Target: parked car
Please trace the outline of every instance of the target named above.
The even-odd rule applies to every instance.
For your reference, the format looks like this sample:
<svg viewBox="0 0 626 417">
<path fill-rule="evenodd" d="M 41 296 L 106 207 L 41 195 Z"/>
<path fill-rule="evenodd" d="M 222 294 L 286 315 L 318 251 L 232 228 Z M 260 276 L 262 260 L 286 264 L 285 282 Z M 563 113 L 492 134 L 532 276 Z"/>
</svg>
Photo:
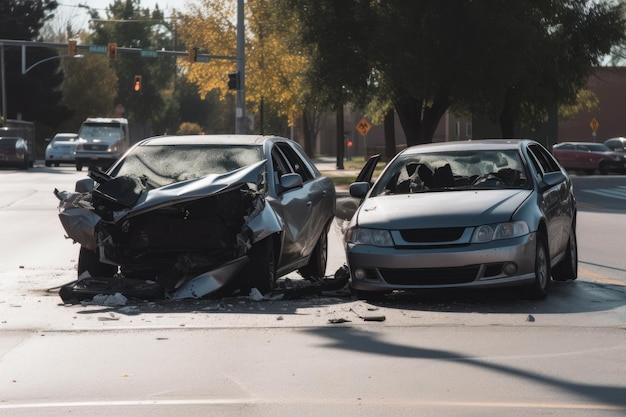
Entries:
<svg viewBox="0 0 626 417">
<path fill-rule="evenodd" d="M 106 172 L 90 171 L 90 178 L 79 180 L 73 193 L 55 191 L 61 202 L 60 218 L 68 236 L 81 244 L 78 266 L 79 277 L 86 271 L 94 277 L 120 277 L 145 282 L 156 282 L 170 298 L 198 298 L 214 292 L 256 288 L 262 293 L 271 292 L 278 277 L 297 270 L 305 277 L 319 277 L 325 274 L 327 259 L 327 234 L 335 213 L 335 189 L 332 181 L 322 175 L 296 142 L 281 137 L 245 135 L 198 135 L 194 136 L 168 136 L 145 139 L 134 146 Z"/>
<path fill-rule="evenodd" d="M 525 287 L 524 296 L 541 299 L 547 295 L 552 278 L 556 280 L 577 279 L 576 205 L 571 182 L 566 172 L 543 146 L 531 140 L 486 140 L 436 143 L 410 147 L 401 152 L 389 162 L 373 185 L 367 176 L 349 186 L 351 198 L 364 200 L 353 214 L 343 209 L 355 205 L 347 199 L 338 202 L 337 212 L 350 219 L 345 234 L 345 249 L 350 275 L 350 286 L 361 298 L 375 298 L 395 290 L 417 290 L 421 289 L 520 286 Z M 374 157 L 365 164 L 364 171 L 371 172 L 379 157 Z"/>
<path fill-rule="evenodd" d="M 610 138 L 603 143 L 612 150 L 616 152 L 622 153 L 626 153 L 626 138 L 624 137 L 618 137 L 614 138 Z"/>
<path fill-rule="evenodd" d="M 57 167 L 62 163 L 75 165 L 75 149 L 78 142 L 78 138 L 76 133 L 58 133 L 51 139 L 45 139 L 49 142 L 45 151 L 45 166 L 49 167 L 53 165 Z"/>
<path fill-rule="evenodd" d="M 0 138 L 0 166 L 13 166 L 25 170 L 29 168 L 30 164 L 29 152 L 27 143 L 25 139 L 20 137 L 6 136 Z"/>
<path fill-rule="evenodd" d="M 604 144 L 591 142 L 564 142 L 553 145 L 552 152 L 555 157 L 564 168 L 568 170 L 581 170 L 590 175 L 597 171 L 603 174 L 607 174 L 611 172 L 621 173 L 626 172 L 626 154 L 615 152 Z"/>
</svg>

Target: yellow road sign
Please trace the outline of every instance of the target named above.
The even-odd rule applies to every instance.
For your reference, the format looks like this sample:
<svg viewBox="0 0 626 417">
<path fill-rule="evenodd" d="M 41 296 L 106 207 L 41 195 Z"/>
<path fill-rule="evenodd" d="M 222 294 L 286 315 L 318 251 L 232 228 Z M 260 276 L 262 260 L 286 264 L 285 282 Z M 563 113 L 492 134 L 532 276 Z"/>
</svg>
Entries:
<svg viewBox="0 0 626 417">
<path fill-rule="evenodd" d="M 596 118 L 592 118 L 591 123 L 590 121 L 590 126 L 593 132 L 594 132 L 598 129 L 599 125 L 599 123 Z"/>
<path fill-rule="evenodd" d="M 362 135 L 365 136 L 367 133 L 371 128 L 371 124 L 364 118 L 363 118 L 357 123 L 356 127 L 357 131 Z"/>
</svg>

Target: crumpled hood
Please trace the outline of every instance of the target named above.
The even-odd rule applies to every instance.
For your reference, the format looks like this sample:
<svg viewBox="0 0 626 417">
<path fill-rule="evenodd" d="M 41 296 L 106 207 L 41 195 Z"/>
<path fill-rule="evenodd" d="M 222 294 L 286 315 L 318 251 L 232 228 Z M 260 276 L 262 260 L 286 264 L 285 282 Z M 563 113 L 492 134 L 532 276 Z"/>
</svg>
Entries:
<svg viewBox="0 0 626 417">
<path fill-rule="evenodd" d="M 206 197 L 234 188 L 237 188 L 246 183 L 260 184 L 265 170 L 265 159 L 252 165 L 233 171 L 223 174 L 217 175 L 213 174 L 198 178 L 180 182 L 153 189 L 143 193 L 138 199 L 135 205 L 128 210 L 126 218 L 138 215 L 145 212 L 174 204 Z"/>
<path fill-rule="evenodd" d="M 396 230 L 414 228 L 461 227 L 506 221 L 510 220 L 513 213 L 531 193 L 531 190 L 505 189 L 501 190 L 469 190 L 416 193 L 412 194 L 380 196 L 366 199 L 357 212 L 357 222 L 358 226 Z"/>
</svg>

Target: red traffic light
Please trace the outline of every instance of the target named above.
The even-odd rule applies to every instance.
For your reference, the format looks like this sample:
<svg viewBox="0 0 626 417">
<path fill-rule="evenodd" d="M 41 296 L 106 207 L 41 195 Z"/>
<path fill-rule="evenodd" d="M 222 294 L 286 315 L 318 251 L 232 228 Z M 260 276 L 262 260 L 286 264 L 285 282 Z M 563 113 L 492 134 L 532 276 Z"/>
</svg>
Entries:
<svg viewBox="0 0 626 417">
<path fill-rule="evenodd" d="M 142 79 L 141 75 L 136 75 L 134 78 L 134 87 L 133 87 L 135 92 L 139 92 L 141 89 L 141 83 Z"/>
<path fill-rule="evenodd" d="M 117 44 L 115 43 L 109 43 L 108 46 L 107 50 L 107 54 L 110 60 L 114 60 L 117 59 Z"/>
</svg>

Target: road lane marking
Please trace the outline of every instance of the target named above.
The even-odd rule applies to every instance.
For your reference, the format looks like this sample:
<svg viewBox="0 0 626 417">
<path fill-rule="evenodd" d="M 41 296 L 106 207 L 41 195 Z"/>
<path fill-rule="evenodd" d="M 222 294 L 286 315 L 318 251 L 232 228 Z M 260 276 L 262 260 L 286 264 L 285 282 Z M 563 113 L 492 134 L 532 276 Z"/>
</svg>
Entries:
<svg viewBox="0 0 626 417">
<path fill-rule="evenodd" d="M 597 281 L 604 284 L 618 285 L 623 286 L 624 282 L 607 276 L 603 274 L 597 273 L 583 267 L 579 267 L 579 275 L 583 276 L 592 280 Z"/>
<path fill-rule="evenodd" d="M 584 189 L 580 191 L 587 193 L 598 195 L 600 196 L 613 198 L 617 199 L 626 200 L 626 186 L 619 186 L 614 188 L 592 189 Z"/>
<path fill-rule="evenodd" d="M 210 405 L 242 405 L 246 404 L 278 406 L 286 404 L 313 405 L 317 404 L 326 405 L 330 404 L 341 405 L 410 406 L 415 407 L 419 406 L 467 408 L 541 409 L 587 410 L 626 411 L 626 406 L 601 403 L 582 403 L 540 402 L 501 402 L 479 401 L 470 402 L 466 401 L 437 401 L 406 399 L 369 400 L 359 399 L 334 399 L 325 398 L 317 400 L 286 399 L 280 398 L 261 400 L 245 398 L 247 399 L 192 399 L 170 400 L 132 400 L 110 401 L 85 401 L 63 402 L 0 404 L 0 410 L 19 409 L 73 408 L 95 407 L 146 406 L 169 406 Z"/>
</svg>

